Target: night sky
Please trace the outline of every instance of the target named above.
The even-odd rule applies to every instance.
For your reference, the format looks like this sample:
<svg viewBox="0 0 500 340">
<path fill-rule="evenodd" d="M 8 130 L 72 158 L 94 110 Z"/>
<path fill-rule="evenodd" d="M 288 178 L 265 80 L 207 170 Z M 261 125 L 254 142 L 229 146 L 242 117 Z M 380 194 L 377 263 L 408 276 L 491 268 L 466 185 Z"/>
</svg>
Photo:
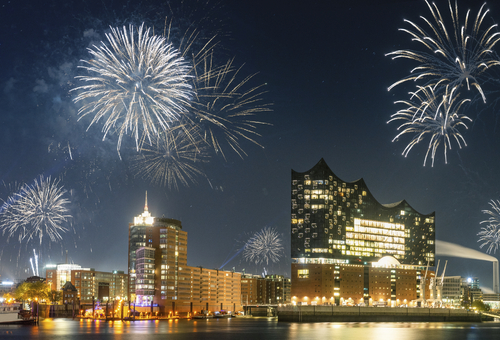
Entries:
<svg viewBox="0 0 500 340">
<path fill-rule="evenodd" d="M 62 242 L 50 243 L 47 237 L 27 243 L 2 235 L 0 241 L 0 280 L 30 276 L 29 258 L 35 248 L 41 255 L 41 265 L 64 262 L 68 250 L 68 261 L 98 270 L 127 270 L 128 224 L 143 211 L 146 189 L 151 215 L 179 219 L 188 235 L 188 265 L 243 270 L 256 274 L 264 272 L 290 275 L 290 173 L 307 171 L 323 158 L 337 176 L 346 181 L 364 179 L 375 198 L 382 204 L 405 200 L 421 214 L 436 212 L 436 238 L 479 250 L 477 234 L 490 200 L 499 198 L 500 145 L 498 88 L 486 84 L 487 104 L 476 102 L 466 107 L 466 114 L 474 120 L 467 130 L 461 130 L 468 146 L 460 150 L 454 142 L 445 165 L 441 146 L 433 166 L 423 165 L 428 139 L 416 146 L 405 159 L 402 153 L 410 138 L 391 143 L 399 124 L 386 122 L 400 107 L 393 104 L 397 100 L 406 99 L 414 84 L 400 85 L 388 93 L 388 86 L 409 74 L 416 62 L 392 59 L 384 55 L 396 49 L 419 49 L 399 27 L 409 28 L 404 18 L 420 23 L 419 16 L 431 17 L 424 0 L 332 1 L 226 1 L 207 3 L 200 1 L 78 1 L 74 0 L 22 1 L 0 1 L 0 181 L 0 199 L 8 199 L 8 188 L 18 183 L 30 183 L 40 175 L 58 177 L 68 193 L 72 218 Z M 174 32 L 180 32 L 191 23 L 199 23 L 200 40 L 217 35 L 216 59 L 222 63 L 233 56 L 244 74 L 259 73 L 251 80 L 255 85 L 266 84 L 263 100 L 272 104 L 273 111 L 259 114 L 256 119 L 272 124 L 259 127 L 257 140 L 264 148 L 249 142 L 241 143 L 247 154 L 243 159 L 229 152 L 226 160 L 215 154 L 203 168 L 208 180 L 198 176 L 198 183 L 177 190 L 153 185 L 147 180 L 135 177 L 127 157 L 133 153 L 133 141 L 128 139 L 122 147 L 122 161 L 118 156 L 114 136 L 102 141 L 101 125 L 91 126 L 77 120 L 79 104 L 72 101 L 76 94 L 70 90 L 79 85 L 74 76 L 82 75 L 81 60 L 90 58 L 86 48 L 103 40 L 110 27 L 144 23 L 163 33 L 165 16 L 172 17 Z M 267 226 L 281 233 L 285 250 L 281 262 L 258 265 L 247 263 L 238 251 L 251 235 Z M 450 257 L 437 257 L 449 260 L 446 275 L 478 276 L 482 286 L 491 287 L 491 263 Z M 470 0 L 458 2 L 461 19 L 469 7 L 474 18 L 481 4 Z M 485 23 L 490 24 L 500 15 L 500 6 L 490 0 Z M 436 0 L 444 19 L 450 18 L 446 0 Z M 72 149 L 72 160 L 68 153 L 68 144 Z"/>
</svg>

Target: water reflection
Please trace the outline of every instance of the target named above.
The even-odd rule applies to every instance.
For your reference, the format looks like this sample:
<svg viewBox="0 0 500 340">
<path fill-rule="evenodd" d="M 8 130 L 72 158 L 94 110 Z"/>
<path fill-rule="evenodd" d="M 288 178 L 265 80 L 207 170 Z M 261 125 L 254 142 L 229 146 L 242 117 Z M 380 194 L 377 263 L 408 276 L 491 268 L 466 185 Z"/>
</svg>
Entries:
<svg viewBox="0 0 500 340">
<path fill-rule="evenodd" d="M 180 320 L 101 321 L 97 320 L 46 319 L 40 322 L 40 326 L 0 326 L 0 336 L 2 340 L 12 338 L 19 339 L 33 337 L 52 340 L 77 338 L 86 339 L 112 339 L 117 336 L 121 339 L 148 340 L 153 339 L 163 339 L 167 335 L 173 339 L 199 339 L 199 338 L 248 340 L 287 339 L 321 339 L 326 338 L 348 340 L 352 339 L 375 340 L 403 339 L 408 340 L 434 340 L 479 339 L 483 340 L 498 339 L 498 334 L 500 330 L 500 323 L 482 323 L 478 324 L 466 323 L 282 323 L 270 318 L 254 319 L 237 318 L 233 319 Z"/>
<path fill-rule="evenodd" d="M 414 340 L 471 339 L 498 339 L 497 333 L 500 329 L 500 323 L 483 323 L 479 324 L 463 323 L 464 324 L 456 323 L 320 323 L 300 324 L 290 324 L 289 331 L 286 337 L 288 339 L 300 339 L 309 338 L 313 336 L 319 338 L 338 338 L 344 340 L 356 339 L 371 340 L 380 340 L 397 339 Z"/>
</svg>

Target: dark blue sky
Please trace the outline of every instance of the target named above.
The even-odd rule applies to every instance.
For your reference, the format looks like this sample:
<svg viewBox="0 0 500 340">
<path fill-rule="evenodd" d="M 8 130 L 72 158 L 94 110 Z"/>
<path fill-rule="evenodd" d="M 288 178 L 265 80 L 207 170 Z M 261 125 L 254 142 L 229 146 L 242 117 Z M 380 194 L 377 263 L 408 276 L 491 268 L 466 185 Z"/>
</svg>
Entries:
<svg viewBox="0 0 500 340">
<path fill-rule="evenodd" d="M 477 235 L 490 199 L 499 199 L 498 170 L 500 166 L 498 108 L 493 105 L 474 105 L 467 108 L 467 114 L 475 121 L 463 134 L 469 146 L 461 150 L 454 146 L 445 165 L 440 148 L 434 166 L 422 166 L 427 144 L 415 146 L 406 159 L 401 154 L 408 140 L 392 143 L 398 124 L 385 124 L 399 108 L 392 102 L 406 98 L 413 84 L 386 91 L 389 85 L 407 75 L 415 63 L 384 57 L 386 53 L 402 48 L 418 48 L 397 28 L 405 27 L 404 18 L 418 22 L 420 15 L 430 17 L 425 1 L 325 1 L 315 4 L 303 2 L 223 1 L 206 5 L 201 1 L 168 2 L 164 1 L 10 1 L 0 1 L 0 179 L 5 183 L 30 182 L 40 174 L 60 177 L 66 189 L 71 191 L 73 222 L 61 243 L 22 244 L 20 257 L 18 241 L 1 238 L 0 279 L 25 276 L 32 248 L 40 249 L 44 263 L 64 261 L 66 249 L 70 261 L 99 270 L 127 270 L 128 223 L 143 210 L 144 192 L 148 190 L 149 208 L 153 215 L 179 219 L 188 233 L 188 265 L 217 268 L 227 261 L 252 233 L 270 225 L 282 233 L 286 252 L 282 262 L 265 267 L 272 272 L 289 275 L 290 170 L 307 171 L 323 157 L 334 173 L 348 182 L 363 177 L 374 196 L 381 204 L 405 200 L 421 213 L 436 212 L 436 234 L 439 239 L 478 249 Z M 115 139 L 103 141 L 99 126 L 86 131 L 87 126 L 77 121 L 78 104 L 74 104 L 69 90 L 75 86 L 80 60 L 89 58 L 86 48 L 102 40 L 111 26 L 145 23 L 162 31 L 165 17 L 173 13 L 174 23 L 182 27 L 203 17 L 199 28 L 203 37 L 217 33 L 220 41 L 218 55 L 222 62 L 233 56 L 246 74 L 259 73 L 252 80 L 257 84 L 267 83 L 264 100 L 273 103 L 273 112 L 261 114 L 258 118 L 273 125 L 258 129 L 262 136 L 257 139 L 264 149 L 250 143 L 242 144 L 248 155 L 244 160 L 231 153 L 226 161 L 214 156 L 204 170 L 211 182 L 200 178 L 199 183 L 173 191 L 134 177 L 127 160 L 118 159 Z M 447 275 L 480 276 L 482 285 L 491 286 L 491 263 L 449 257 Z M 263 267 L 248 264 L 238 255 L 224 267 L 261 274 Z M 479 6 L 473 1 L 459 1 L 461 16 L 469 8 L 476 14 Z M 488 23 L 500 13 L 500 7 L 489 1 Z M 448 17 L 447 1 L 437 0 L 443 16 Z M 488 104 L 496 102 L 495 88 L 488 88 Z M 67 142 L 75 149 L 73 160 L 68 159 Z"/>
</svg>

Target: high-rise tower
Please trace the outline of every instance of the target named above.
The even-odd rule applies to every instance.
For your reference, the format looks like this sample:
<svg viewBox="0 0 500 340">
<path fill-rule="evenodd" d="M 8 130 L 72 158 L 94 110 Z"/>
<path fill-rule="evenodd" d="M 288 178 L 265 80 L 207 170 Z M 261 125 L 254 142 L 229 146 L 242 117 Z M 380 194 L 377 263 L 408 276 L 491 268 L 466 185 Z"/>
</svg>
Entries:
<svg viewBox="0 0 500 340">
<path fill-rule="evenodd" d="M 175 219 L 152 217 L 148 209 L 147 196 L 146 192 L 144 212 L 134 218 L 134 222 L 129 224 L 129 256 L 128 265 L 130 278 L 129 291 L 130 298 L 139 305 L 165 305 L 168 300 L 177 301 L 178 272 L 180 267 L 187 265 L 187 232 L 182 230 L 181 221 Z M 135 299 L 131 296 L 135 294 Z"/>
</svg>

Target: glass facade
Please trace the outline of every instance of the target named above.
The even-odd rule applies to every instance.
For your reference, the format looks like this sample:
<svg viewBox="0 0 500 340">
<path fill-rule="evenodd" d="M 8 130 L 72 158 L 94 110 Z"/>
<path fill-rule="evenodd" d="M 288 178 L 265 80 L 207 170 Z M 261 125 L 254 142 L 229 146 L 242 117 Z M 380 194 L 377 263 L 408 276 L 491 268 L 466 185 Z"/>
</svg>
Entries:
<svg viewBox="0 0 500 340">
<path fill-rule="evenodd" d="M 291 201 L 291 258 L 300 263 L 331 263 L 333 259 L 348 263 L 374 262 L 385 256 L 393 256 L 402 264 L 422 266 L 429 265 L 434 267 L 435 241 L 435 213 L 425 215 L 416 211 L 405 200 L 391 204 L 381 204 L 373 197 L 362 179 L 352 182 L 343 181 L 334 174 L 322 158 L 311 170 L 302 173 L 292 170 Z"/>
</svg>

